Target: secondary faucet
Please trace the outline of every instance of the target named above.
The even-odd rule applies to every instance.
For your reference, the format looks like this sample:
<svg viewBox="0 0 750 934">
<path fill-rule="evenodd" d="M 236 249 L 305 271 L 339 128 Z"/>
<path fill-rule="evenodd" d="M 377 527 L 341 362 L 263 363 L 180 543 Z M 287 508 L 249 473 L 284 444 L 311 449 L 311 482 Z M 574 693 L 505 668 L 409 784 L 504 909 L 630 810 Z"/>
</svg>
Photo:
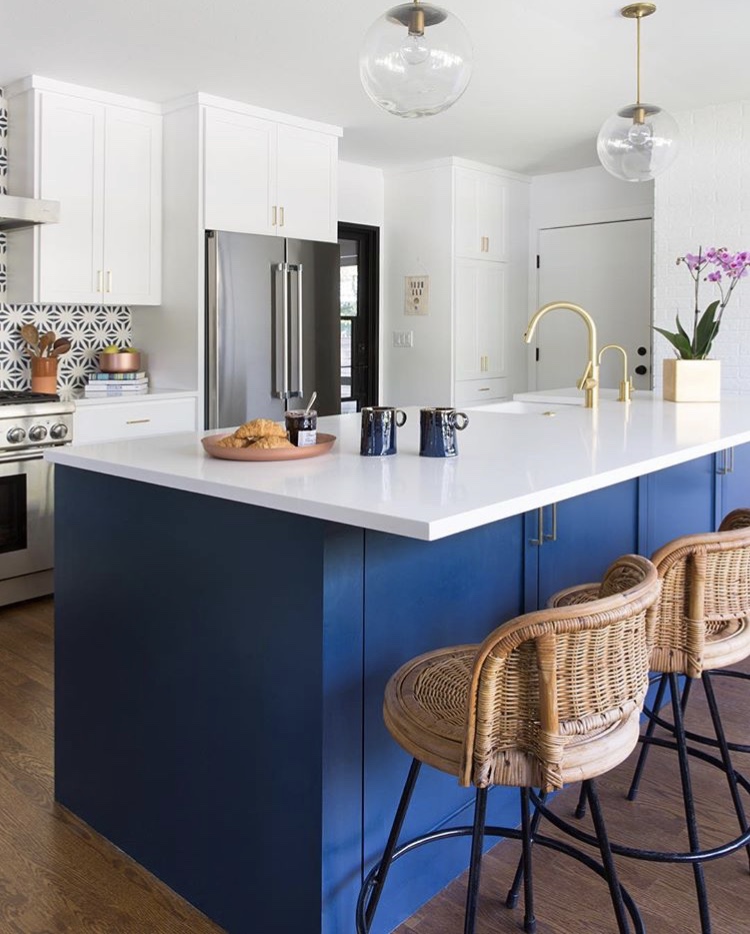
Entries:
<svg viewBox="0 0 750 934">
<path fill-rule="evenodd" d="M 628 374 L 628 360 L 626 351 L 622 346 L 615 344 L 608 344 L 603 347 L 599 353 L 598 361 L 600 365 L 604 352 L 611 349 L 621 352 L 623 356 L 623 378 L 620 382 L 618 401 L 623 402 L 630 402 L 633 388 L 632 379 Z"/>
<path fill-rule="evenodd" d="M 551 302 L 538 309 L 530 320 L 523 338 L 526 343 L 530 343 L 538 323 L 548 312 L 558 309 L 569 310 L 579 315 L 584 321 L 587 327 L 589 336 L 588 347 L 588 353 L 589 359 L 585 370 L 576 387 L 585 391 L 585 408 L 597 408 L 599 395 L 599 363 L 597 357 L 597 343 L 596 326 L 591 316 L 581 307 L 575 304 L 567 302 Z"/>
</svg>

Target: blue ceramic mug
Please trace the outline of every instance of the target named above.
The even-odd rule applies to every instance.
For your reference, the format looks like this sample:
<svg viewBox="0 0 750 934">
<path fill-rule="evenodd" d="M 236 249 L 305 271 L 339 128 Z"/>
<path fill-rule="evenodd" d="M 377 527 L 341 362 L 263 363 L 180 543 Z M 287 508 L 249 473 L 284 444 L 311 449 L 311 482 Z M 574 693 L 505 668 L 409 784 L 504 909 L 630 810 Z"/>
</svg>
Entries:
<svg viewBox="0 0 750 934">
<path fill-rule="evenodd" d="M 433 457 L 450 457 L 457 456 L 458 452 L 456 432 L 464 430 L 469 425 L 469 419 L 466 414 L 447 407 L 439 408 L 421 408 L 420 413 L 420 456 Z"/>
<path fill-rule="evenodd" d="M 403 426 L 407 419 L 406 413 L 393 407 L 363 407 L 361 411 L 361 437 L 360 454 L 366 456 L 385 456 L 395 454 L 397 450 L 396 428 Z"/>
</svg>

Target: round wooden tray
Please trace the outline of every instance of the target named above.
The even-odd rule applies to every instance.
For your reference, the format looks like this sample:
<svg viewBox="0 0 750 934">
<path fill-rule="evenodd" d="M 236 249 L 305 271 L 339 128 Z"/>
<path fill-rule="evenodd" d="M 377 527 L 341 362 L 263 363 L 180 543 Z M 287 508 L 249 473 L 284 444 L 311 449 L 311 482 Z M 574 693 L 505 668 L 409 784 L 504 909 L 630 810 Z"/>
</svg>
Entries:
<svg viewBox="0 0 750 934">
<path fill-rule="evenodd" d="M 219 434 L 203 437 L 201 442 L 207 454 L 215 458 L 242 461 L 269 461 L 292 460 L 315 457 L 329 452 L 336 441 L 336 436 L 318 432 L 316 444 L 303 447 L 299 447 L 268 449 L 258 449 L 253 447 L 241 448 L 228 448 L 220 446 L 216 443 L 228 434 Z"/>
</svg>

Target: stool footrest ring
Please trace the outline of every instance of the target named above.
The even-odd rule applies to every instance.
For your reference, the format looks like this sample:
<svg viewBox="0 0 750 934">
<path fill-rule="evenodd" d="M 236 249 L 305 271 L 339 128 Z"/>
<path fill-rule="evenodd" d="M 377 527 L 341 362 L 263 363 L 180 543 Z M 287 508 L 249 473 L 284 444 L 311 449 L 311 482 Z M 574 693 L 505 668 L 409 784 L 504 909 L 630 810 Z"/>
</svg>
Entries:
<svg viewBox="0 0 750 934">
<path fill-rule="evenodd" d="M 473 826 L 462 826 L 435 831 L 412 839 L 401 845 L 395 850 L 391 859 L 391 865 L 403 856 L 433 841 L 472 835 Z M 548 848 L 574 858 L 606 880 L 606 873 L 604 867 L 589 855 L 565 842 L 542 835 L 533 836 L 533 845 Z M 360 890 L 356 908 L 356 934 L 369 934 L 365 919 L 367 899 L 370 891 L 376 882 L 381 866 L 379 861 L 367 875 Z M 646 930 L 636 904 L 624 886 L 620 885 L 623 901 L 634 926 L 634 934 L 646 934 Z M 493 826 L 488 825 L 484 829 L 485 836 L 496 837 L 518 840 L 522 840 L 522 831 L 516 828 Z M 535 804 L 540 800 L 532 790 L 531 796 Z M 596 847 L 596 839 L 592 838 Z"/>
</svg>

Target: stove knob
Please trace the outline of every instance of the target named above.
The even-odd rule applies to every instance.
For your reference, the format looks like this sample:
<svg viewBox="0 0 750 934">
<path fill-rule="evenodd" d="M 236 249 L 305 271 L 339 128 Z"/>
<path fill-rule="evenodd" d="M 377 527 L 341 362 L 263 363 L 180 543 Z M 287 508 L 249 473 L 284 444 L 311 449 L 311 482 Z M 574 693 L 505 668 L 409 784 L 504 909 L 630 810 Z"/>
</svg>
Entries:
<svg viewBox="0 0 750 934">
<path fill-rule="evenodd" d="M 50 436 L 53 440 L 62 440 L 68 435 L 68 429 L 66 425 L 62 423 L 57 423 L 51 427 L 49 432 Z"/>
<path fill-rule="evenodd" d="M 37 425 L 30 428 L 28 435 L 30 440 L 36 442 L 41 442 L 47 437 L 47 430 L 45 426 L 41 425 Z"/>
<path fill-rule="evenodd" d="M 26 437 L 25 429 L 16 427 L 17 428 L 11 428 L 7 433 L 7 439 L 10 444 L 17 444 L 22 443 Z"/>
</svg>

